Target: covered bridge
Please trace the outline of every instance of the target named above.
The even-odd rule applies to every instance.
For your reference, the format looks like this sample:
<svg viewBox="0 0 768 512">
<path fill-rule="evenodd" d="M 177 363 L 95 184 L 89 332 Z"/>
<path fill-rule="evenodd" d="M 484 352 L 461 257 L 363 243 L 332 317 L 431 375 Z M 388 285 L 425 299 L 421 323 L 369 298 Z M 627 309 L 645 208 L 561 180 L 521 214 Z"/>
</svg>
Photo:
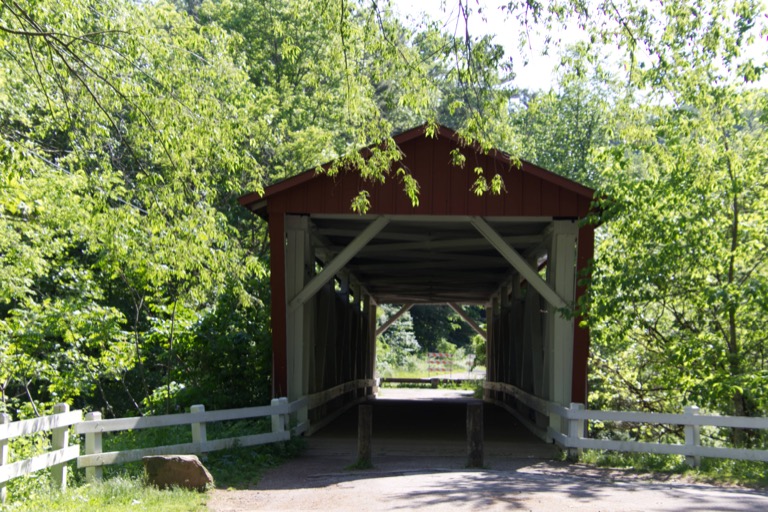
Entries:
<svg viewBox="0 0 768 512">
<path fill-rule="evenodd" d="M 440 126 L 434 137 L 427 137 L 423 126 L 394 137 L 404 156 L 392 169 L 406 168 L 420 185 L 418 206 L 412 205 L 394 171 L 384 183 L 365 182 L 357 172 L 342 172 L 335 176 L 309 171 L 240 198 L 241 204 L 268 221 L 270 234 L 273 360 L 273 395 L 297 399 L 309 396 L 308 407 L 298 420 L 313 431 L 338 412 L 374 393 L 376 304 L 447 304 L 461 312 L 461 305 L 474 304 L 487 308 L 487 355 L 486 400 L 504 404 L 533 429 L 562 428 L 532 408 L 530 399 L 520 401 L 520 393 L 565 405 L 571 402 L 585 402 L 589 334 L 569 312 L 584 290 L 576 280 L 593 256 L 594 228 L 579 223 L 588 214 L 594 191 L 525 161 L 517 164 L 498 150 L 485 154 L 476 147 L 463 145 L 455 132 Z M 477 166 L 488 176 L 501 175 L 504 185 L 501 194 L 476 195 L 472 190 Z M 351 203 L 361 190 L 369 191 L 370 209 L 364 216 L 351 212 Z M 465 157 L 464 170 L 453 165 L 451 152 L 458 149 Z"/>
</svg>

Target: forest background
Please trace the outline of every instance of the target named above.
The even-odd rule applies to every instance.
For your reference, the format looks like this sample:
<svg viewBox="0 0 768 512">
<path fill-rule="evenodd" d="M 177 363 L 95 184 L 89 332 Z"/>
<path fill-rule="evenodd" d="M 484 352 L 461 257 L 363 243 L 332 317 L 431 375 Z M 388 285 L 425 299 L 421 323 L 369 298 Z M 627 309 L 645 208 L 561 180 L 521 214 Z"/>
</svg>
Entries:
<svg viewBox="0 0 768 512">
<path fill-rule="evenodd" d="M 758 1 L 678 0 L 651 3 L 628 0 L 499 2 L 484 12 L 473 1 L 448 2 L 463 23 L 478 16 L 503 16 L 524 45 L 533 30 L 545 34 L 546 50 L 562 56 L 556 85 L 550 91 L 528 91 L 514 86 L 518 67 L 490 37 L 445 28 L 433 20 L 405 26 L 382 1 L 223 0 L 148 2 L 121 0 L 0 0 L 0 409 L 17 419 L 43 414 L 59 401 L 111 417 L 177 411 L 198 402 L 211 409 L 266 403 L 271 367 L 266 225 L 236 204 L 237 197 L 336 158 L 335 173 L 355 164 L 371 182 L 397 178 L 388 166 L 398 155 L 392 136 L 419 123 L 443 123 L 485 148 L 496 147 L 599 190 L 593 222 L 600 223 L 589 298 L 581 304 L 593 336 L 590 364 L 590 408 L 677 412 L 688 403 L 719 414 L 768 415 L 768 192 L 765 69 L 766 10 Z M 469 335 L 417 312 L 384 343 L 406 350 L 423 350 L 440 339 L 466 344 Z M 470 193 L 499 193 L 499 182 L 483 170 L 465 169 L 478 179 Z M 573 46 L 559 45 L 558 34 L 564 25 L 577 26 L 589 36 Z M 369 144 L 386 149 L 362 163 L 356 150 Z M 349 209 L 363 212 L 368 205 L 364 190 Z M 410 184 L 402 192 L 417 199 L 418 188 Z"/>
</svg>

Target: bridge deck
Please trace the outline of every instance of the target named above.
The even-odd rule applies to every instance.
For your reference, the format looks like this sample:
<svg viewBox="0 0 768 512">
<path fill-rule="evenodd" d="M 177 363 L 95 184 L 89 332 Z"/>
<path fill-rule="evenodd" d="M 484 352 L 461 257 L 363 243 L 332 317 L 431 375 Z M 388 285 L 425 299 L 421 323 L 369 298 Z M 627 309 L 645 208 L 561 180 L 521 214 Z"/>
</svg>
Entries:
<svg viewBox="0 0 768 512">
<path fill-rule="evenodd" d="M 442 457 L 453 460 L 444 462 L 461 467 L 466 461 L 466 404 L 473 399 L 469 391 L 418 389 L 398 389 L 386 388 L 381 390 L 377 399 L 371 402 L 373 409 L 373 439 L 372 444 L 374 464 L 383 457 L 394 463 L 397 458 L 417 459 L 421 457 Z M 491 404 L 484 404 L 485 450 L 486 465 L 492 467 L 503 459 L 538 458 L 552 458 L 558 456 L 557 448 L 542 442 L 504 410 Z M 309 451 L 313 453 L 346 456 L 353 462 L 356 454 L 357 430 L 357 408 L 352 408 L 333 422 L 309 438 Z"/>
</svg>

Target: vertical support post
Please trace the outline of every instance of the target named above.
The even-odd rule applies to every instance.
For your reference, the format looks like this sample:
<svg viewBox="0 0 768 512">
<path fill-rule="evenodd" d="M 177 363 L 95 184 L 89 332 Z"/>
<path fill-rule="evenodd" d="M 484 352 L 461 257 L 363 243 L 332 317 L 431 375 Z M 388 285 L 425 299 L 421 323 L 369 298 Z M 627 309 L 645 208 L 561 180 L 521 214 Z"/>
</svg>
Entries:
<svg viewBox="0 0 768 512">
<path fill-rule="evenodd" d="M 0 442 L 0 466 L 8 464 L 10 457 L 9 439 L 2 439 Z M 6 483 L 0 483 L 0 504 L 4 504 L 7 497 Z M 0 416 L 0 425 L 5 425 L 10 423 L 10 415 L 3 413 Z"/>
<path fill-rule="evenodd" d="M 368 405 L 360 405 L 358 408 L 358 455 L 357 466 L 361 468 L 368 468 L 372 467 L 372 450 L 371 446 L 372 438 L 372 406 Z"/>
<path fill-rule="evenodd" d="M 311 298 L 296 308 L 288 307 L 286 315 L 288 385 L 287 396 L 291 402 L 308 395 L 310 351 L 312 346 L 310 341 L 315 298 Z M 285 215 L 286 246 L 285 261 L 286 296 L 291 300 L 302 291 L 310 276 L 315 271 L 310 241 L 310 225 L 308 216 Z M 297 412 L 297 423 L 303 423 L 309 420 L 305 409 Z"/>
<path fill-rule="evenodd" d="M 101 453 L 103 449 L 102 444 L 102 432 L 90 432 L 85 434 L 85 454 L 89 455 Z M 94 482 L 102 480 L 103 474 L 103 468 L 100 466 L 92 466 L 86 468 L 86 482 Z M 85 414 L 85 421 L 99 421 L 103 418 L 101 412 L 96 411 Z"/>
<path fill-rule="evenodd" d="M 205 452 L 203 445 L 207 442 L 206 422 L 191 423 L 192 437 L 193 443 L 198 444 L 200 448 L 198 449 L 201 453 Z M 206 411 L 204 405 L 198 404 L 190 406 L 190 413 L 202 413 Z"/>
<path fill-rule="evenodd" d="M 467 449 L 468 457 L 467 468 L 482 468 L 484 465 L 484 435 L 483 412 L 483 402 L 471 402 L 467 404 L 466 428 L 467 432 Z"/>
<path fill-rule="evenodd" d="M 286 396 L 288 388 L 287 331 L 286 264 L 285 255 L 286 251 L 285 218 L 284 214 L 275 212 L 270 215 L 269 225 L 270 247 L 270 261 L 271 271 L 270 278 L 271 300 L 272 354 L 272 397 Z"/>
<path fill-rule="evenodd" d="M 568 434 L 568 441 L 575 441 L 583 438 L 585 431 L 585 420 L 577 419 L 569 419 Z M 578 460 L 584 450 L 579 447 L 577 448 L 568 448 L 568 458 L 572 460 Z M 580 403 L 570 403 L 570 411 L 579 411 L 584 410 L 584 405 Z"/>
<path fill-rule="evenodd" d="M 700 446 L 700 425 L 689 425 L 684 426 L 685 442 L 685 446 L 692 446 L 696 447 Z M 687 455 L 685 459 L 688 466 L 694 468 L 698 468 L 700 465 L 700 461 L 701 457 L 698 455 Z M 687 416 L 695 416 L 699 414 L 699 407 L 695 406 L 686 406 L 683 413 Z"/>
<path fill-rule="evenodd" d="M 67 447 L 69 440 L 69 426 L 57 428 L 51 430 L 51 444 L 52 450 L 59 450 Z M 54 487 L 62 491 L 66 491 L 67 479 L 67 466 L 65 462 L 51 467 L 51 477 L 53 481 Z M 64 403 L 54 405 L 53 414 L 61 414 L 69 412 L 69 405 Z"/>
<path fill-rule="evenodd" d="M 486 304 L 486 331 L 487 335 L 486 342 L 486 382 L 493 382 L 495 377 L 492 372 L 491 365 L 493 354 L 493 346 L 494 338 L 493 334 L 492 315 L 492 308 L 490 304 Z M 486 400 L 493 398 L 492 391 L 484 387 L 483 394 L 483 399 Z"/>
<path fill-rule="evenodd" d="M 566 317 L 551 304 L 547 304 L 547 317 L 546 342 L 549 373 L 549 400 L 566 407 L 572 400 L 573 343 L 574 337 L 573 318 Z M 576 249 L 578 230 L 576 222 L 568 220 L 555 220 L 553 224 L 551 239 L 548 252 L 547 273 L 547 280 L 550 287 L 571 306 L 575 298 L 576 275 Z M 558 415 L 550 415 L 550 428 L 564 434 L 566 426 Z"/>
<path fill-rule="evenodd" d="M 368 361 L 369 375 L 365 378 L 372 379 L 377 379 L 376 374 L 376 340 L 377 336 L 376 331 L 377 305 L 369 295 L 367 299 L 368 303 L 368 334 L 369 338 L 368 340 L 369 346 Z M 376 395 L 378 392 L 378 380 L 376 380 L 374 384 L 370 389 L 369 395 Z"/>
</svg>

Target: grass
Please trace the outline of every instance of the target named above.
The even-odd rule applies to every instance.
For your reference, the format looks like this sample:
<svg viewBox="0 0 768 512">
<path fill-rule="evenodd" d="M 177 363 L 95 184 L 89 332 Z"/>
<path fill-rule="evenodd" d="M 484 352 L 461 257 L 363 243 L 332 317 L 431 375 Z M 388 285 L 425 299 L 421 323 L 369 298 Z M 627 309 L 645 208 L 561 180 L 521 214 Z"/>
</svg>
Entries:
<svg viewBox="0 0 768 512">
<path fill-rule="evenodd" d="M 207 496 L 203 493 L 178 489 L 163 491 L 144 485 L 141 479 L 128 476 L 112 478 L 101 483 L 83 485 L 69 489 L 64 494 L 49 488 L 19 500 L 0 506 L 0 510 L 25 512 L 52 511 L 73 512 L 77 511 L 90 512 L 97 510 L 101 512 L 136 511 L 193 512 L 206 510 Z"/>
<path fill-rule="evenodd" d="M 650 473 L 670 475 L 680 475 L 695 481 L 719 485 L 736 485 L 754 488 L 768 488 L 768 463 L 751 461 L 742 461 L 726 459 L 703 458 L 699 468 L 691 468 L 686 464 L 684 456 L 640 453 L 624 453 L 594 450 L 585 450 L 578 461 L 600 467 L 630 469 L 639 473 Z"/>
</svg>

